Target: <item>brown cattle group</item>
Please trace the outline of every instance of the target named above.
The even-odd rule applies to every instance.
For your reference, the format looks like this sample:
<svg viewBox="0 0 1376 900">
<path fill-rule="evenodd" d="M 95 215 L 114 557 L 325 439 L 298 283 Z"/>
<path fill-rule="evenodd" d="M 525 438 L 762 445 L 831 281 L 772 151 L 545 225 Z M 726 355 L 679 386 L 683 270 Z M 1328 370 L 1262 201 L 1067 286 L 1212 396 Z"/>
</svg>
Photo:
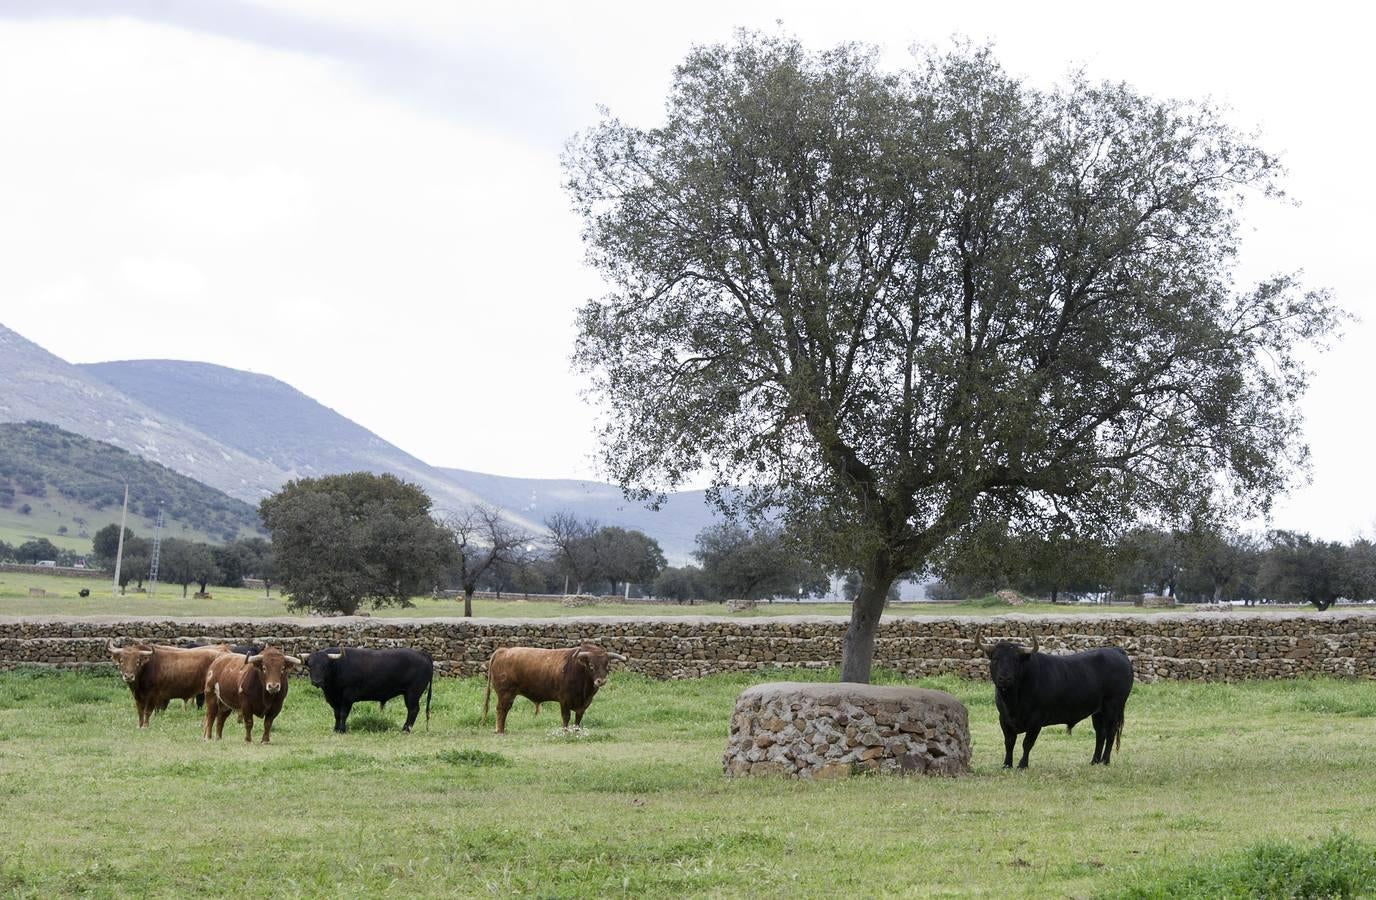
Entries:
<svg viewBox="0 0 1376 900">
<path fill-rule="evenodd" d="M 222 644 L 185 648 L 139 642 L 121 648 L 109 643 L 109 651 L 135 702 L 140 728 L 147 727 L 154 712 L 165 708 L 172 699 L 204 701 L 203 739 L 221 738 L 226 720 L 234 712 L 245 727 L 245 741 L 252 742 L 254 718 L 263 719 L 262 743 L 270 743 L 272 724 L 281 711 L 288 692 L 288 674 L 305 666 L 301 660 L 275 647 L 245 647 Z M 518 695 L 533 701 L 538 712 L 541 702 L 558 702 L 565 730 L 572 714 L 576 729 L 597 692 L 607 681 L 610 661 L 626 661 L 626 657 L 585 641 L 577 647 L 562 650 L 521 647 L 499 648 L 489 659 L 482 720 L 485 724 L 492 692 L 497 694 L 496 733 L 504 734 L 507 715 Z"/>
</svg>

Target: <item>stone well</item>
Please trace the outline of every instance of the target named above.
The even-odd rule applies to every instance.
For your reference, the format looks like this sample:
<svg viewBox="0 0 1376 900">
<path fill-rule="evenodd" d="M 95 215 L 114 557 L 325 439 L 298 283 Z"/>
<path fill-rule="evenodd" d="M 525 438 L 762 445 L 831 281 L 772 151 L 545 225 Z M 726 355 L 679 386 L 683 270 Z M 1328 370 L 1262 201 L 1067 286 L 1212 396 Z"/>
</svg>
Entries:
<svg viewBox="0 0 1376 900">
<path fill-rule="evenodd" d="M 967 709 L 948 693 L 925 689 L 852 683 L 815 683 L 781 682 L 756 685 L 738 695 L 723 762 L 727 776 L 780 775 L 808 778 L 835 778 L 868 771 L 914 774 L 961 775 L 969 772 L 971 752 Z"/>
</svg>

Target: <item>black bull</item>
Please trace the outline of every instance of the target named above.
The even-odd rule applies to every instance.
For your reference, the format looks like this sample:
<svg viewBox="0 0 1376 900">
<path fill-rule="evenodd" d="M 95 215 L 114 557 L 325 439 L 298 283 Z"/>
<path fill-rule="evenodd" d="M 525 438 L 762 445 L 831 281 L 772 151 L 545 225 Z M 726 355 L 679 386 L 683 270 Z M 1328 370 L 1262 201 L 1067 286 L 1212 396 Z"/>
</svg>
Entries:
<svg viewBox="0 0 1376 900">
<path fill-rule="evenodd" d="M 1043 727 L 1065 724 L 1068 732 L 1087 716 L 1092 719 L 1096 740 L 1092 764 L 1109 764 L 1114 742 L 1121 744 L 1125 705 L 1133 685 L 1133 669 L 1127 654 L 1119 648 L 1105 647 L 1063 656 L 1040 653 L 1035 637 L 1030 651 L 1004 640 L 989 648 L 977 635 L 977 644 L 989 659 L 1005 747 L 1004 768 L 1010 767 L 1018 733 L 1025 733 L 1019 769 L 1028 767 L 1028 755 Z"/>
<path fill-rule="evenodd" d="M 383 705 L 394 697 L 403 696 L 408 714 L 402 731 L 410 732 L 419 713 L 421 695 L 426 695 L 426 721 L 428 725 L 433 678 L 433 660 L 427 653 L 406 648 L 370 649 L 366 648 L 338 648 L 330 647 L 311 653 L 306 662 L 311 682 L 321 690 L 335 714 L 335 732 L 347 732 L 347 720 L 353 704 L 362 701 L 376 701 Z"/>
</svg>

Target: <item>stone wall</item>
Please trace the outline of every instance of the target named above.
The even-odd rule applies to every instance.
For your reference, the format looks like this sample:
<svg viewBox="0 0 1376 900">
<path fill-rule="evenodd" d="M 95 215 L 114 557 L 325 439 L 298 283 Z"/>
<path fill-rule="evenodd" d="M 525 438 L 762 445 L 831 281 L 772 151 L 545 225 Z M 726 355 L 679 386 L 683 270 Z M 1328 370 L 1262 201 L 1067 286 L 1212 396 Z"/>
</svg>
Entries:
<svg viewBox="0 0 1376 900">
<path fill-rule="evenodd" d="M 658 678 L 688 678 L 714 673 L 779 667 L 826 668 L 838 664 L 847 619 L 837 616 L 731 618 L 687 616 L 629 617 L 579 617 L 545 619 L 297 618 L 254 619 L 102 617 L 0 617 L 0 669 L 26 664 L 73 666 L 108 663 L 107 642 L 139 638 L 174 644 L 213 640 L 272 642 L 297 655 L 328 645 L 410 646 L 430 652 L 444 674 L 478 674 L 494 648 L 515 645 L 564 647 L 588 638 L 629 657 L 626 668 Z M 1330 611 L 1323 613 L 1106 614 L 1073 616 L 895 617 L 880 623 L 874 663 L 912 677 L 949 673 L 986 679 L 987 665 L 974 646 L 977 631 L 986 642 L 1005 638 L 1027 641 L 1035 633 L 1044 651 L 1062 653 L 1106 645 L 1121 646 L 1132 656 L 1138 677 L 1202 680 L 1281 677 L 1321 674 L 1376 678 L 1376 611 Z"/>
</svg>

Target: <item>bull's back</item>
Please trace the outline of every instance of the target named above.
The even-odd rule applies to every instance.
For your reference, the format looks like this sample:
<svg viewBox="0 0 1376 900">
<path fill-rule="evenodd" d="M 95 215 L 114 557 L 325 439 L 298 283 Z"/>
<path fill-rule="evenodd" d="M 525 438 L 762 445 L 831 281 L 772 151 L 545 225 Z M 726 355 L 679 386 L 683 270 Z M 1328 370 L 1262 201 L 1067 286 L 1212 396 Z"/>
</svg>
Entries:
<svg viewBox="0 0 1376 900">
<path fill-rule="evenodd" d="M 428 683 L 433 673 L 433 660 L 427 655 L 409 648 L 366 649 L 348 649 L 344 658 L 351 664 L 336 676 L 336 688 L 347 692 L 357 699 L 370 700 L 386 700 L 403 693 L 409 688 Z"/>
<path fill-rule="evenodd" d="M 149 662 L 152 669 L 149 680 L 149 691 L 160 699 L 189 699 L 203 691 L 207 673 L 215 661 L 225 655 L 217 648 L 175 649 L 154 648 L 154 658 Z"/>
</svg>

